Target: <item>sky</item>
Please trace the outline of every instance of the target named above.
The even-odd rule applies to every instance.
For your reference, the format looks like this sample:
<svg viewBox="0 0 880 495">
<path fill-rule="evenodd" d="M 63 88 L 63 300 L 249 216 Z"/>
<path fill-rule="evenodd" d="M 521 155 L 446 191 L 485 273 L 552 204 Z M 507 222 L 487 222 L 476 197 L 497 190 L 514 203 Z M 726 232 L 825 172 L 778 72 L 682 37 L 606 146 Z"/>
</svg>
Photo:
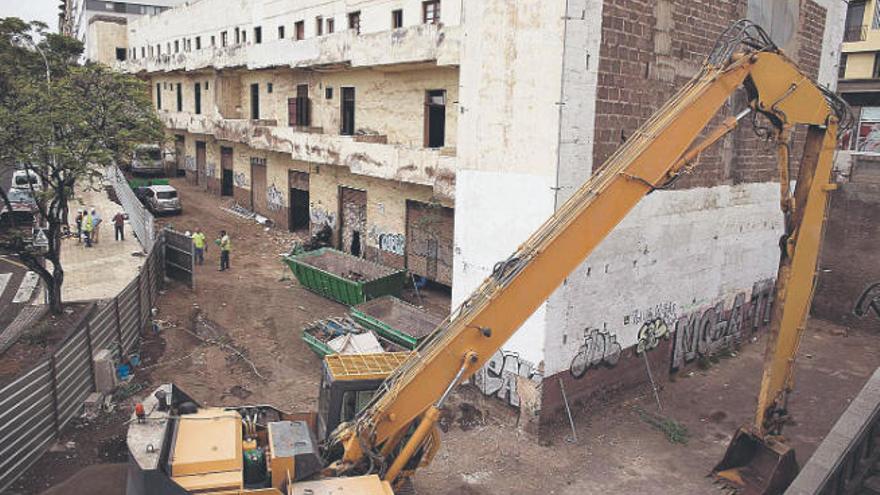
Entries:
<svg viewBox="0 0 880 495">
<path fill-rule="evenodd" d="M 0 0 L 0 17 L 19 17 L 27 21 L 35 20 L 39 20 L 46 23 L 49 27 L 49 31 L 56 31 L 57 28 L 60 0 Z"/>
</svg>

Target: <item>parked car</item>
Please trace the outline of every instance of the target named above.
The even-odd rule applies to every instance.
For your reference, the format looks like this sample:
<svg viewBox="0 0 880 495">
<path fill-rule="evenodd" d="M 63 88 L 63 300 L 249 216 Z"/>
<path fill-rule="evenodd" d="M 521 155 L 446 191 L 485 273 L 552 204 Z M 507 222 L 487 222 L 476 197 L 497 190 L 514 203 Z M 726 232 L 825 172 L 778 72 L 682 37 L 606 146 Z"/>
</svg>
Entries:
<svg viewBox="0 0 880 495">
<path fill-rule="evenodd" d="M 12 181 L 10 189 L 14 189 L 26 191 L 42 191 L 42 183 L 40 178 L 36 173 L 31 170 L 17 170 L 13 172 Z"/>
<path fill-rule="evenodd" d="M 132 158 L 131 171 L 134 174 L 147 175 L 160 175 L 164 174 L 165 168 L 165 164 L 161 147 L 159 145 L 143 144 L 136 147 Z"/>
<path fill-rule="evenodd" d="M 182 213 L 182 208 L 178 194 L 174 187 L 167 185 L 154 185 L 150 186 L 140 187 L 135 190 L 136 195 L 146 208 L 155 214 L 168 213 Z"/>
<path fill-rule="evenodd" d="M 10 203 L 11 212 L 7 207 L 5 202 L 0 199 L 0 224 L 8 224 L 10 216 L 14 217 L 16 225 L 29 225 L 34 223 L 34 217 L 37 211 L 37 205 L 34 198 L 29 191 L 22 189 L 12 188 L 6 193 Z"/>
</svg>

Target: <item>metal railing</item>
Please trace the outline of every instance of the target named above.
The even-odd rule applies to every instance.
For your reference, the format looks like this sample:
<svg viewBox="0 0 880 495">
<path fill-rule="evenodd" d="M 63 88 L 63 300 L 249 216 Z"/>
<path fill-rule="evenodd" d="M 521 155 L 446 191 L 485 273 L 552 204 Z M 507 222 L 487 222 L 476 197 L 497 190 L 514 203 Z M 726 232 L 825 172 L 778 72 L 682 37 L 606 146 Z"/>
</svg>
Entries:
<svg viewBox="0 0 880 495">
<path fill-rule="evenodd" d="M 156 236 L 153 216 L 140 202 L 129 185 L 126 178 L 117 166 L 110 166 L 105 169 L 105 179 L 114 190 L 116 197 L 123 207 L 124 211 L 128 214 L 130 226 L 145 252 L 152 252 L 156 241 Z"/>
</svg>

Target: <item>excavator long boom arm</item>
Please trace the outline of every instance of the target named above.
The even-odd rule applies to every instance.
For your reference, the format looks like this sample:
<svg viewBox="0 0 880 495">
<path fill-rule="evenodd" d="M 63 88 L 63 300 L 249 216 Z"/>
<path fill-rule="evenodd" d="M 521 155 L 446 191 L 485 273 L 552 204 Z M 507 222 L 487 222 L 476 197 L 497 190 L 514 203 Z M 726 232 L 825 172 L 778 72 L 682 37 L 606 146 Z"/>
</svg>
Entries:
<svg viewBox="0 0 880 495">
<path fill-rule="evenodd" d="M 629 213 L 645 195 L 667 186 L 688 170 L 701 150 L 734 128 L 746 111 L 728 119 L 700 144 L 698 138 L 739 87 L 745 87 L 751 111 L 762 114 L 772 123 L 779 146 L 787 146 L 793 125 L 809 125 L 806 149 L 794 195 L 783 199 L 787 228 L 777 286 L 777 298 L 756 424 L 763 429 L 765 412 L 773 410 L 790 386 L 792 360 L 811 298 L 833 154 L 841 110 L 832 97 L 821 90 L 754 25 L 744 23 L 732 31 L 738 39 L 719 44 L 701 72 L 645 123 L 575 194 L 508 259 L 498 264 L 487 279 L 383 385 L 373 402 L 352 422 L 335 431 L 336 441 L 345 448 L 335 467 L 339 472 L 368 463 L 386 479 L 392 482 L 431 456 L 439 444 L 434 426 L 441 406 L 452 387 L 475 373 Z M 787 179 L 787 152 L 780 152 L 782 175 Z"/>
</svg>

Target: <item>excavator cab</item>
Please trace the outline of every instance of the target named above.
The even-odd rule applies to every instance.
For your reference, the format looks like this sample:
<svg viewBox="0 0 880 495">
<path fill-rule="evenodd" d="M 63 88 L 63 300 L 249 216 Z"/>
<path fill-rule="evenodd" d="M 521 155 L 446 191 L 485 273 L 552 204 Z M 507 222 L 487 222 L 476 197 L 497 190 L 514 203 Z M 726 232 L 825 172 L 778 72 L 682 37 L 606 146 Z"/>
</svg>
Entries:
<svg viewBox="0 0 880 495">
<path fill-rule="evenodd" d="M 324 357 L 322 367 L 322 375 L 318 403 L 317 434 L 319 441 L 324 441 L 342 423 L 353 420 L 359 412 L 369 404 L 379 387 L 390 374 L 409 357 L 410 352 L 396 352 L 392 353 L 342 355 L 337 354 Z"/>
</svg>

